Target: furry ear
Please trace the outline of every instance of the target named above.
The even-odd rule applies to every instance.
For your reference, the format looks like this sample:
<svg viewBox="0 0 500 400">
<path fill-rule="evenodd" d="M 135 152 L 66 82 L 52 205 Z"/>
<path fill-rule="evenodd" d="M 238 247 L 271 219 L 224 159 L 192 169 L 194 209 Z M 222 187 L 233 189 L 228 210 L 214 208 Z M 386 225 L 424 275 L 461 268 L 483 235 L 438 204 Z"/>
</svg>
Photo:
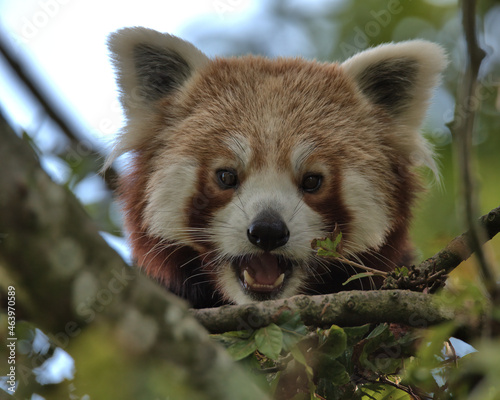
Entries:
<svg viewBox="0 0 500 400">
<path fill-rule="evenodd" d="M 207 63 L 209 59 L 193 45 L 174 36 L 161 33 L 151 29 L 139 27 L 121 29 L 109 36 L 108 45 L 117 73 L 117 81 L 122 93 L 120 99 L 127 114 L 133 113 L 135 108 L 150 108 L 154 102 L 182 85 L 191 75 L 197 69 Z"/>
<path fill-rule="evenodd" d="M 394 44 L 385 44 L 362 52 L 352 57 L 343 63 L 342 67 L 356 82 L 360 91 L 372 102 L 380 106 L 401 123 L 409 127 L 416 128 L 420 127 L 425 115 L 432 90 L 438 83 L 440 73 L 445 67 L 447 63 L 447 58 L 441 46 L 433 43 L 421 40 L 415 40 Z"/>
</svg>

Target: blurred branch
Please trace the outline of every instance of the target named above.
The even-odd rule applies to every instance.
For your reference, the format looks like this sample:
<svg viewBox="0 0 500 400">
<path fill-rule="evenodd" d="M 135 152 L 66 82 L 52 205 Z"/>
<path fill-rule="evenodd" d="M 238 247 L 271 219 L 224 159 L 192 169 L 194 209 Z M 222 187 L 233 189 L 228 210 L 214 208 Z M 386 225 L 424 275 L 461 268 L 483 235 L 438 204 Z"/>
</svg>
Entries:
<svg viewBox="0 0 500 400">
<path fill-rule="evenodd" d="M 78 145 L 82 143 L 82 140 L 71 125 L 63 115 L 49 99 L 49 97 L 30 75 L 20 60 L 19 61 L 0 31 L 0 53 L 20 80 L 39 103 L 48 117 L 54 121 L 69 140 L 74 148 L 78 148 Z M 102 175 L 108 188 L 113 191 L 116 188 L 117 174 L 113 168 L 109 168 Z M 95 165 L 102 165 L 101 159 L 104 157 L 94 145 L 89 145 L 88 139 L 84 145 L 90 152 L 89 157 L 94 157 Z"/>
<path fill-rule="evenodd" d="M 458 89 L 457 100 L 454 120 L 451 126 L 451 130 L 456 143 L 464 206 L 465 210 L 465 219 L 469 232 L 466 238 L 477 259 L 484 278 L 484 282 L 489 292 L 493 294 L 497 289 L 495 273 L 481 246 L 485 241 L 485 231 L 477 221 L 479 214 L 478 185 L 473 166 L 473 136 L 476 113 L 478 106 L 477 92 L 478 86 L 478 72 L 485 53 L 478 45 L 476 33 L 476 0 L 462 0 L 462 21 L 467 47 L 467 57 L 464 78 Z"/>
<path fill-rule="evenodd" d="M 54 183 L 43 170 L 30 146 L 15 134 L 0 115 L 0 158 L 3 172 L 0 177 L 0 269 L 8 270 L 9 285 L 20 288 L 29 298 L 16 301 L 16 318 L 27 320 L 65 344 L 56 344 L 72 354 L 99 360 L 100 368 L 116 368 L 116 360 L 128 360 L 127 365 L 120 365 L 120 381 L 129 376 L 144 376 L 134 384 L 144 393 L 155 392 L 150 398 L 183 398 L 168 391 L 182 384 L 173 380 L 185 375 L 188 386 L 183 391 L 196 394 L 196 399 L 265 399 L 263 395 L 233 362 L 223 350 L 214 344 L 201 326 L 189 315 L 185 303 L 142 275 L 140 271 L 129 267 L 106 243 L 73 194 L 65 188 Z M 106 342 L 106 348 L 114 351 L 109 364 L 103 364 L 102 354 L 95 354 L 101 348 L 90 346 L 78 349 L 84 343 L 91 343 L 96 340 Z M 95 363 L 75 361 L 78 374 L 85 376 Z M 98 385 L 91 385 L 87 381 L 84 389 L 91 398 L 101 398 Z M 18 391 L 28 390 L 25 379 L 20 379 Z M 131 392 L 126 399 L 137 399 L 137 393 Z M 177 372 L 173 378 L 172 367 Z M 34 380 L 33 374 L 25 374 Z"/>
</svg>

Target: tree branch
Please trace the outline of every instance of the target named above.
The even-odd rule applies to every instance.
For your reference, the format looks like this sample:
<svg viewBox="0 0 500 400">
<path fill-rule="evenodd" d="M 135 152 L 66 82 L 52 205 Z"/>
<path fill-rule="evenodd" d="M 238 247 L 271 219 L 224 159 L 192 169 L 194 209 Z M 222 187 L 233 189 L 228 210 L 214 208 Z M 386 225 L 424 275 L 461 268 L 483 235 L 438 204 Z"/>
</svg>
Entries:
<svg viewBox="0 0 500 400">
<path fill-rule="evenodd" d="M 95 358 L 101 360 L 100 368 L 116 368 L 116 360 L 125 360 L 118 373 L 128 376 L 144 376 L 144 381 L 132 383 L 124 381 L 123 385 L 141 388 L 141 398 L 146 398 L 143 393 L 155 393 L 148 398 L 182 398 L 168 391 L 173 387 L 177 387 L 182 383 L 171 381 L 185 376 L 185 389 L 199 399 L 253 399 L 265 397 L 232 361 L 224 351 L 212 342 L 206 332 L 188 313 L 186 305 L 124 262 L 106 243 L 73 194 L 63 187 L 56 185 L 41 168 L 31 148 L 15 135 L 0 115 L 0 159 L 3 163 L 0 179 L 0 276 L 5 269 L 9 280 L 0 283 L 0 299 L 5 295 L 7 286 L 11 285 L 26 295 L 21 305 L 16 301 L 16 317 L 26 319 L 58 341 L 57 345 L 70 353 L 85 358 L 85 362 L 74 361 L 81 377 L 89 374 Z M 96 347 L 78 348 L 84 343 L 91 343 L 105 341 L 114 352 L 109 365 L 103 365 L 102 354 L 91 353 Z M 85 382 L 85 391 L 93 398 L 101 398 L 99 385 Z M 26 387 L 26 380 L 20 379 L 19 395 Z M 138 398 L 131 390 L 125 397 L 131 399 Z M 172 376 L 172 368 L 177 371 L 176 378 Z"/>
<path fill-rule="evenodd" d="M 422 272 L 434 273 L 439 271 L 443 271 L 447 274 L 457 267 L 462 262 L 468 259 L 473 253 L 474 248 L 471 244 L 475 233 L 470 230 L 455 238 L 442 250 L 433 256 L 420 263 L 416 268 Z M 500 206 L 499 206 L 480 218 L 475 224 L 484 232 L 482 239 L 476 243 L 480 246 L 484 245 L 487 241 L 492 239 L 496 234 L 500 232 Z"/>
<path fill-rule="evenodd" d="M 277 322 L 284 311 L 299 312 L 304 324 L 319 327 L 328 327 L 334 324 L 341 326 L 357 326 L 369 323 L 379 323 L 388 322 L 399 323 L 422 328 L 438 323 L 454 319 L 454 313 L 449 309 L 436 305 L 432 295 L 400 290 L 349 291 L 326 295 L 311 296 L 299 295 L 287 299 L 261 302 L 238 306 L 225 306 L 211 309 L 191 310 L 196 319 L 212 333 L 219 333 L 238 330 L 253 330 Z"/>
</svg>

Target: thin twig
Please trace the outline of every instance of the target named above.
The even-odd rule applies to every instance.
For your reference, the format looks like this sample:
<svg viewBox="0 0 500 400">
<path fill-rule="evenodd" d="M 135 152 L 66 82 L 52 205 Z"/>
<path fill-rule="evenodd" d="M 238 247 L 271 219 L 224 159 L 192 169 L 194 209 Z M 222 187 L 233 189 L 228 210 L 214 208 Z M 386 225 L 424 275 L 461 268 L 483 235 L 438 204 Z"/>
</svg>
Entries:
<svg viewBox="0 0 500 400">
<path fill-rule="evenodd" d="M 368 267 L 364 265 L 348 259 L 343 256 L 333 257 L 335 256 L 329 257 L 331 256 L 320 256 L 325 259 L 338 261 L 338 262 L 352 266 L 356 268 L 370 272 L 374 274 L 386 277 L 388 276 L 388 272 L 379 270 L 377 269 Z"/>
<path fill-rule="evenodd" d="M 390 380 L 384 376 L 379 376 L 379 381 L 385 384 L 389 385 L 407 393 L 409 395 L 415 400 L 422 400 L 419 396 L 415 394 L 411 388 L 411 387 L 404 386 Z M 377 381 L 373 381 L 373 383 L 377 383 Z"/>
</svg>

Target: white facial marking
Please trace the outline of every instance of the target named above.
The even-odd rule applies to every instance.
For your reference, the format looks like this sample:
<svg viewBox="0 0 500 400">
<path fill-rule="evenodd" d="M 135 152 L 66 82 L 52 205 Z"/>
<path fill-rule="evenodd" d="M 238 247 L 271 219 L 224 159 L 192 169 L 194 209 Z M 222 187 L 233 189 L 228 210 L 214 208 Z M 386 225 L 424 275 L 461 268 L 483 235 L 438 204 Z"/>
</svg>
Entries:
<svg viewBox="0 0 500 400">
<path fill-rule="evenodd" d="M 236 134 L 230 136 L 225 142 L 227 146 L 233 153 L 236 157 L 240 167 L 244 169 L 248 164 L 250 160 L 251 154 L 251 149 L 247 139 L 240 135 Z"/>
<path fill-rule="evenodd" d="M 198 167 L 195 160 L 185 159 L 183 160 L 162 166 L 154 172 L 147 188 L 149 196 L 144 215 L 145 221 L 149 227 L 149 233 L 153 235 L 182 243 L 190 242 L 189 240 L 186 228 L 187 224 L 183 210 L 187 200 L 196 194 L 196 188 Z"/>
<path fill-rule="evenodd" d="M 344 173 L 343 186 L 342 192 L 344 197 L 344 202 L 351 212 L 352 218 L 350 225 L 351 233 L 349 242 L 345 243 L 344 247 L 347 251 L 354 252 L 361 252 L 371 249 L 378 249 L 384 242 L 386 236 L 390 228 L 390 222 L 383 193 L 376 189 L 375 185 L 364 175 L 359 172 L 352 169 L 347 169 Z"/>
<path fill-rule="evenodd" d="M 291 160 L 293 168 L 296 173 L 301 173 L 306 160 L 311 154 L 314 150 L 316 146 L 315 144 L 311 142 L 304 141 L 296 146 L 292 152 L 291 156 Z"/>
</svg>

